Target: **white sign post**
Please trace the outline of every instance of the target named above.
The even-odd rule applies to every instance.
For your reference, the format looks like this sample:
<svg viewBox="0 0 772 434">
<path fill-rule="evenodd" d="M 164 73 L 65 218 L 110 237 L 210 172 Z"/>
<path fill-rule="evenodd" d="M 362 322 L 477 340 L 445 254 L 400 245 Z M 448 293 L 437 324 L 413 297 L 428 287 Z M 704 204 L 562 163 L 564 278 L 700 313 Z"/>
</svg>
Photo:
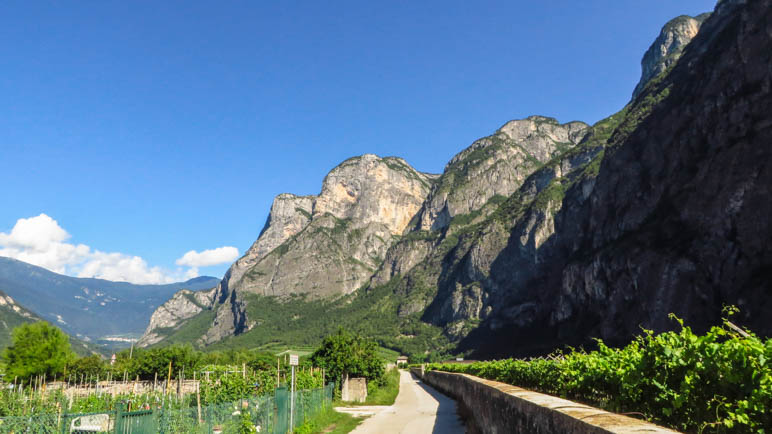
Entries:
<svg viewBox="0 0 772 434">
<path fill-rule="evenodd" d="M 298 364 L 298 355 L 290 354 L 291 376 L 291 385 L 290 408 L 290 432 L 294 432 L 294 417 L 295 395 L 295 368 Z"/>
</svg>

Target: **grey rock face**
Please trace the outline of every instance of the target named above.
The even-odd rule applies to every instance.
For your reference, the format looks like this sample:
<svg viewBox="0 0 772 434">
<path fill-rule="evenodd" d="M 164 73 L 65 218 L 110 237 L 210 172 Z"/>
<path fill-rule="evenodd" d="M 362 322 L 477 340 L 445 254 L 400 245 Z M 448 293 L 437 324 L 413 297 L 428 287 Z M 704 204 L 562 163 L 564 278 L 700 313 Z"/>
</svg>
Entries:
<svg viewBox="0 0 772 434">
<path fill-rule="evenodd" d="M 387 250 L 393 243 L 396 236 L 402 233 L 425 199 L 435 176 L 418 172 L 400 158 L 367 154 L 344 161 L 324 178 L 320 195 L 300 197 L 283 193 L 275 199 L 268 222 L 258 239 L 244 256 L 232 266 L 217 289 L 216 304 L 217 315 L 213 326 L 202 340 L 208 344 L 231 334 L 248 330 L 251 326 L 244 309 L 244 294 L 249 293 L 270 296 L 286 297 L 292 294 L 306 294 L 312 298 L 332 297 L 351 293 L 366 283 L 380 265 Z"/>
<path fill-rule="evenodd" d="M 580 121 L 560 124 L 554 119 L 541 116 L 531 116 L 525 119 L 510 121 L 492 135 L 479 140 L 455 156 L 447 165 L 444 172 L 433 188 L 419 215 L 418 230 L 439 230 L 447 226 L 454 216 L 467 214 L 482 208 L 493 196 L 507 197 L 519 188 L 525 178 L 537 168 L 548 161 L 558 153 L 571 148 L 581 141 L 589 127 Z"/>
<path fill-rule="evenodd" d="M 402 233 L 421 205 L 428 192 L 432 177 L 416 171 L 402 159 L 390 157 L 380 158 L 371 153 L 342 162 L 324 178 L 321 194 L 317 197 L 298 197 L 283 195 L 276 198 L 268 225 L 254 246 L 232 269 L 228 285 L 230 289 L 277 296 L 306 293 L 316 297 L 345 294 L 352 292 L 364 283 L 379 265 L 394 236 Z"/>
<path fill-rule="evenodd" d="M 148 326 L 141 338 L 137 342 L 137 346 L 144 347 L 154 344 L 162 340 L 165 336 L 163 330 L 169 330 L 178 328 L 187 319 L 191 318 L 213 304 L 215 288 L 210 290 L 200 291 L 181 290 L 174 294 L 171 299 L 160 306 L 153 312 Z"/>
<path fill-rule="evenodd" d="M 310 222 L 316 196 L 298 196 L 288 193 L 282 193 L 275 198 L 270 211 L 269 217 L 259 237 L 245 254 L 231 266 L 227 279 L 232 285 L 240 281 L 246 271 L 252 267 L 274 249 L 298 233 Z"/>
<path fill-rule="evenodd" d="M 642 74 L 639 82 L 634 89 L 633 99 L 639 95 L 650 80 L 663 72 L 677 61 L 684 49 L 697 34 L 700 27 L 709 14 L 703 14 L 696 17 L 680 16 L 668 22 L 662 29 L 659 35 L 646 52 L 641 62 Z"/>
<path fill-rule="evenodd" d="M 742 316 L 735 319 L 760 334 L 769 336 L 772 300 L 769 273 L 772 268 L 772 228 L 769 217 L 772 191 L 771 148 L 772 70 L 768 61 L 772 46 L 768 23 L 772 15 L 772 2 L 723 1 L 668 76 L 646 88 L 626 111 L 625 119 L 612 136 L 596 178 L 573 183 L 564 195 L 560 209 L 551 212 L 553 224 L 552 234 L 530 253 L 521 247 L 521 224 L 514 225 L 507 247 L 496 258 L 490 270 L 503 294 L 488 318 L 462 342 L 462 348 L 475 348 L 489 355 L 547 351 L 557 344 L 581 345 L 589 337 L 599 337 L 612 344 L 623 344 L 640 331 L 640 326 L 660 331 L 676 327 L 667 315 L 673 312 L 699 331 L 719 322 L 722 305 L 738 305 Z"/>
</svg>

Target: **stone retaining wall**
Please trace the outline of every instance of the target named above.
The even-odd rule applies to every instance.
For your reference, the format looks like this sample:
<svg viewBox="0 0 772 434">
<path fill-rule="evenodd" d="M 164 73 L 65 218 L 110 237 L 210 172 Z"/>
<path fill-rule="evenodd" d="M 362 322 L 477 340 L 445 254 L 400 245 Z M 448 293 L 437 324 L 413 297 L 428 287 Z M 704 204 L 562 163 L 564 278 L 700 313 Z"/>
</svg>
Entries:
<svg viewBox="0 0 772 434">
<path fill-rule="evenodd" d="M 413 369 L 412 373 L 429 385 L 457 400 L 462 412 L 468 418 L 467 423 L 475 431 L 494 434 L 513 433 L 529 433 L 542 434 L 575 433 L 579 434 L 590 433 L 672 433 L 676 432 L 641 420 L 609 412 L 563 399 L 531 391 L 507 384 L 479 378 L 471 375 L 436 371 L 427 371 L 423 376 L 420 369 Z"/>
</svg>

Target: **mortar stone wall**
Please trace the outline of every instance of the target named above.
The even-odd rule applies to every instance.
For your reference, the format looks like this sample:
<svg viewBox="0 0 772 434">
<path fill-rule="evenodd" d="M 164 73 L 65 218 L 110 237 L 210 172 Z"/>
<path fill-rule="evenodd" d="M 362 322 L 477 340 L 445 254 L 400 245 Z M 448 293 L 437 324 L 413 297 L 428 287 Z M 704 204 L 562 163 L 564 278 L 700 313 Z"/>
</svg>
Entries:
<svg viewBox="0 0 772 434">
<path fill-rule="evenodd" d="M 427 371 L 422 375 L 421 369 L 411 369 L 412 373 L 426 383 L 443 393 L 456 399 L 463 413 L 467 416 L 467 425 L 470 431 L 493 434 L 516 433 L 551 434 L 573 433 L 578 434 L 617 433 L 673 433 L 677 432 L 643 421 L 552 396 L 531 391 L 507 384 L 479 378 L 471 375 L 436 371 Z"/>
</svg>

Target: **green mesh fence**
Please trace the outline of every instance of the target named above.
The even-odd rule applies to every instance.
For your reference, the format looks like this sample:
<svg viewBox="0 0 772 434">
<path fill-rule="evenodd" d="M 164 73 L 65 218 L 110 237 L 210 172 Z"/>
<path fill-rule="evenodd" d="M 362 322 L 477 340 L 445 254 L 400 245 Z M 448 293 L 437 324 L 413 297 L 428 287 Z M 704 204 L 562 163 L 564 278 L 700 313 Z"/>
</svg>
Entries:
<svg viewBox="0 0 772 434">
<path fill-rule="evenodd" d="M 333 384 L 331 383 L 322 389 L 304 390 L 295 392 L 295 404 L 293 422 L 295 427 L 299 426 L 319 413 L 331 405 L 333 397 Z"/>
<path fill-rule="evenodd" d="M 208 434 L 220 433 L 224 434 L 237 433 L 246 419 L 261 433 L 287 434 L 290 429 L 290 392 L 285 388 L 278 388 L 274 396 L 252 397 L 233 402 L 203 407 L 200 410 L 196 407 L 174 410 L 165 409 L 130 411 L 119 410 L 90 413 L 62 414 L 40 414 L 0 418 L 0 433 L 63 434 L 89 433 L 144 434 L 158 433 L 169 434 L 195 433 Z M 333 386 L 331 382 L 326 387 L 319 389 L 295 391 L 294 426 L 299 426 L 332 404 Z"/>
</svg>

